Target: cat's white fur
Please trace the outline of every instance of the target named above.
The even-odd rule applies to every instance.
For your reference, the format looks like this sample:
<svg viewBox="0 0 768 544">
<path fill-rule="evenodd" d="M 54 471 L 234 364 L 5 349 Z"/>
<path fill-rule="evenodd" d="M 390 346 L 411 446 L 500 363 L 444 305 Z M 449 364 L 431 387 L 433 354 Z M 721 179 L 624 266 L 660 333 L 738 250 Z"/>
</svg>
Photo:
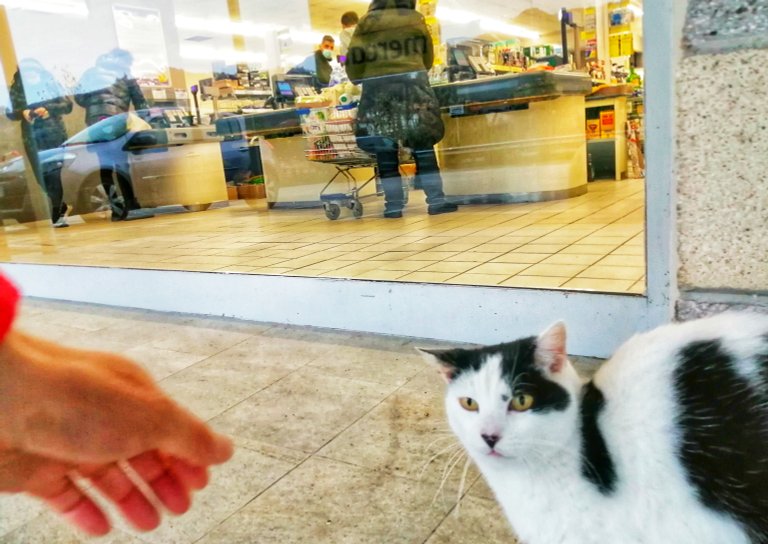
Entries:
<svg viewBox="0 0 768 544">
<path fill-rule="evenodd" d="M 579 432 L 578 395 L 582 383 L 569 361 L 548 376 L 570 392 L 573 399 L 566 411 L 510 413 L 501 397 L 513 394 L 501 378 L 500 359 L 493 356 L 479 371 L 462 373 L 447 386 L 446 409 L 449 423 L 491 486 L 515 532 L 523 544 L 748 544 L 748 539 L 739 525 L 731 519 L 707 509 L 699 503 L 676 456 L 678 437 L 674 422 L 676 408 L 672 380 L 678 350 L 695 340 L 718 339 L 741 360 L 739 371 L 752 380 L 761 380 L 756 365 L 745 354 L 755 353 L 754 339 L 768 330 L 768 317 L 751 314 L 724 314 L 708 320 L 667 326 L 631 338 L 599 370 L 593 380 L 605 397 L 605 407 L 599 421 L 618 475 L 616 491 L 606 497 L 581 476 L 581 436 Z M 539 346 L 557 346 L 561 335 L 564 354 L 565 329 L 558 323 L 539 337 Z M 491 456 L 481 434 L 501 434 L 501 439 L 495 449 L 505 457 Z M 481 410 L 472 413 L 459 406 L 459 397 L 471 397 L 477 401 Z M 543 368 L 549 368 L 546 352 L 542 359 Z"/>
</svg>

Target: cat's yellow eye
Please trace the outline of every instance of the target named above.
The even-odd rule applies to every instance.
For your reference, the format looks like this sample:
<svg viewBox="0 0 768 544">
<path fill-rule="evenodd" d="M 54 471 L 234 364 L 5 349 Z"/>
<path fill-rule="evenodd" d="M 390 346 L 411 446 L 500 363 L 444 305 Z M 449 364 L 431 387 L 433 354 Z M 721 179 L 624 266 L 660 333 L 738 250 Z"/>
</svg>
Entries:
<svg viewBox="0 0 768 544">
<path fill-rule="evenodd" d="M 467 397 L 459 398 L 459 402 L 462 407 L 463 408 L 468 411 L 472 411 L 473 412 L 478 411 L 479 407 L 478 403 L 474 399 Z"/>
<path fill-rule="evenodd" d="M 518 394 L 514 397 L 513 397 L 509 404 L 509 408 L 511 411 L 524 412 L 532 408 L 534 401 L 533 396 L 526 394 Z"/>
</svg>

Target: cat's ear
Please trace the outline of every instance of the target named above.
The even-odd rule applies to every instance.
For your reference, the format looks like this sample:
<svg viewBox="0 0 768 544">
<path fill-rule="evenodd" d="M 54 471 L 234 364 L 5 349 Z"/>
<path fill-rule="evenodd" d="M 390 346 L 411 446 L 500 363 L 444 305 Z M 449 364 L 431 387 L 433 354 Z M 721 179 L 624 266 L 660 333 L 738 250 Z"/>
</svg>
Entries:
<svg viewBox="0 0 768 544">
<path fill-rule="evenodd" d="M 535 359 L 539 366 L 549 373 L 555 374 L 561 371 L 567 361 L 566 342 L 566 328 L 564 322 L 558 321 L 538 336 L 536 344 Z"/>
<path fill-rule="evenodd" d="M 456 375 L 457 368 L 453 362 L 452 353 L 456 350 L 446 349 L 425 349 L 416 347 L 416 349 L 423 357 L 426 362 L 437 369 L 447 384 L 450 383 Z"/>
</svg>

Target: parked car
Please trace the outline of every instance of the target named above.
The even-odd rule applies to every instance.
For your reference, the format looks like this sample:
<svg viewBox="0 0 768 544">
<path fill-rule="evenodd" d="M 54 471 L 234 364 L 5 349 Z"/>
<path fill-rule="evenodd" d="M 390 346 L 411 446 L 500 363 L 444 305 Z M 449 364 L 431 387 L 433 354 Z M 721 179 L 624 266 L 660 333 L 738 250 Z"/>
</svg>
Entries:
<svg viewBox="0 0 768 544">
<path fill-rule="evenodd" d="M 0 217 L 15 219 L 21 222 L 36 220 L 35 207 L 33 202 L 34 194 L 30 192 L 26 174 L 24 157 L 17 153 L 0 162 Z"/>
<path fill-rule="evenodd" d="M 112 208 L 113 213 L 128 213 L 121 204 L 121 194 L 107 195 L 101 183 L 101 173 L 103 169 L 114 172 L 121 182 L 114 184 L 117 194 L 122 183 L 132 182 L 135 195 L 142 206 L 151 208 L 169 205 L 181 205 L 191 210 L 207 209 L 213 202 L 227 199 L 220 139 L 213 127 L 177 127 L 155 128 L 144 119 L 152 119 L 145 111 L 115 115 L 91 126 L 67 140 L 61 147 L 41 152 L 40 156 L 44 171 L 59 167 L 64 191 L 64 201 L 73 206 L 72 213 L 83 215 Z"/>
</svg>

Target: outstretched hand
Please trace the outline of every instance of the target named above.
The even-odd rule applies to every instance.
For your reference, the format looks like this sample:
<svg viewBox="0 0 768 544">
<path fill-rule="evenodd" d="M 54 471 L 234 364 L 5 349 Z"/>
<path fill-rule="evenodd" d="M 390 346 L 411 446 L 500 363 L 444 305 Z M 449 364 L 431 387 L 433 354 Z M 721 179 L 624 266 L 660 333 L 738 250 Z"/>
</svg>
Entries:
<svg viewBox="0 0 768 544">
<path fill-rule="evenodd" d="M 105 515 L 83 490 L 82 483 L 88 481 L 116 506 L 124 517 L 139 530 L 151 530 L 159 524 L 160 512 L 140 489 L 142 481 L 166 509 L 173 513 L 182 513 L 189 509 L 191 492 L 207 485 L 207 467 L 224 462 L 232 456 L 232 445 L 228 439 L 213 432 L 207 425 L 171 400 L 141 368 L 121 356 L 64 347 L 12 330 L 0 348 L 0 492 L 25 492 L 42 499 L 53 509 L 86 532 L 96 535 L 106 534 L 110 527 Z"/>
</svg>

